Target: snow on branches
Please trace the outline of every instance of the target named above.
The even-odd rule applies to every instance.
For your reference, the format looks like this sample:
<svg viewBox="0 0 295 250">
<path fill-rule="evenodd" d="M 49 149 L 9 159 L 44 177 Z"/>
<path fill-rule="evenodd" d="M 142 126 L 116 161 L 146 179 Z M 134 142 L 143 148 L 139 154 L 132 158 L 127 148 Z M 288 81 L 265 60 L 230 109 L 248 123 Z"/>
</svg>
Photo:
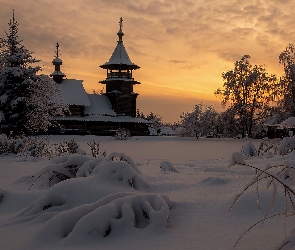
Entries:
<svg viewBox="0 0 295 250">
<path fill-rule="evenodd" d="M 43 75 L 36 75 L 42 68 L 39 66 L 30 66 L 39 61 L 33 57 L 31 52 L 24 47 L 18 37 L 18 23 L 14 18 L 9 22 L 9 32 L 6 32 L 6 37 L 0 39 L 0 106 L 1 130 L 8 132 L 12 131 L 15 134 L 29 133 L 33 134 L 42 131 L 46 131 L 48 127 L 52 125 L 52 119 L 58 115 L 63 115 L 63 110 L 67 108 L 63 103 L 61 99 L 61 95 L 54 81 L 47 76 Z"/>
<path fill-rule="evenodd" d="M 181 123 L 183 128 L 182 132 L 182 136 L 186 136 L 191 137 L 195 136 L 196 137 L 208 134 L 214 130 L 215 120 L 216 122 L 217 113 L 212 106 L 204 106 L 202 103 L 194 106 L 196 107 L 190 112 L 183 112 L 180 116 L 181 120 L 182 119 Z"/>
</svg>

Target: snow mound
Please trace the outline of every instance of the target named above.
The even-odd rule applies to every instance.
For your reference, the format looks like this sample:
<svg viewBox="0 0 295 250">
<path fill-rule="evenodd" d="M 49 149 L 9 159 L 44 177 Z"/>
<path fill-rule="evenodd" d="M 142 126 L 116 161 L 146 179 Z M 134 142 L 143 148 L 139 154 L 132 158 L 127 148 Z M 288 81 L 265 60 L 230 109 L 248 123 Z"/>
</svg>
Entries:
<svg viewBox="0 0 295 250">
<path fill-rule="evenodd" d="M 144 190 L 148 185 L 142 177 L 142 176 L 137 173 L 127 162 L 122 161 L 120 162 L 110 162 L 102 165 L 95 168 L 92 174 L 92 175 L 97 174 L 102 178 L 110 180 L 119 183 L 117 182 L 122 183 L 123 186 L 127 187 L 131 187 L 137 190 Z"/>
<path fill-rule="evenodd" d="M 108 157 L 111 161 L 124 161 L 128 163 L 138 174 L 141 174 L 140 170 L 136 167 L 136 165 L 132 159 L 128 156 L 123 153 L 120 153 L 115 152 L 111 153 Z"/>
<path fill-rule="evenodd" d="M 109 162 L 109 160 L 108 159 L 103 157 L 104 158 L 99 158 L 87 161 L 82 165 L 79 168 L 76 174 L 76 177 L 87 177 L 93 174 L 93 171 L 100 166 Z"/>
<path fill-rule="evenodd" d="M 246 163 L 244 157 L 244 155 L 240 152 L 233 152 L 232 155 L 229 166 L 230 167 L 236 164 L 238 164 L 245 165 Z"/>
<path fill-rule="evenodd" d="M 166 161 L 162 161 L 160 164 L 160 169 L 163 171 L 167 171 L 179 173 L 179 171 L 174 167 L 173 166 L 170 162 Z"/>
<path fill-rule="evenodd" d="M 142 194 L 132 195 L 128 193 L 120 193 L 111 195 L 90 204 L 85 204 L 57 214 L 43 224 L 42 228 L 32 240 L 32 244 L 46 243 L 64 241 L 64 243 L 72 245 L 83 240 L 92 240 L 99 241 L 106 237 L 118 237 L 127 233 L 135 233 L 140 231 L 144 228 L 149 228 L 153 230 L 157 228 L 166 228 L 169 216 L 169 202 L 168 197 L 154 194 Z M 43 213 L 50 213 L 45 210 Z"/>
<path fill-rule="evenodd" d="M 86 177 L 97 174 L 106 176 L 110 179 L 121 181 L 135 188 L 141 187 L 146 184 L 142 178 L 140 177 L 141 173 L 132 159 L 123 153 L 118 153 L 114 152 L 107 157 L 95 158 L 82 155 L 63 155 L 52 160 L 50 164 L 41 170 L 40 172 L 33 176 L 32 184 L 30 188 L 38 189 L 42 188 L 44 189 L 49 188 L 62 181 L 73 178 Z"/>
<path fill-rule="evenodd" d="M 15 218 L 9 220 L 6 226 L 21 224 L 38 224 L 42 225 L 37 234 L 35 234 L 30 244 L 33 244 L 30 249 L 34 249 L 39 244 L 46 245 L 57 244 L 61 241 L 67 244 L 71 245 L 80 240 L 86 241 L 90 239 L 98 241 L 103 238 L 114 235 L 116 237 L 126 234 L 140 233 L 139 229 L 148 228 L 153 231 L 157 228 L 165 228 L 168 222 L 170 205 L 169 198 L 165 195 L 159 195 L 140 191 L 148 186 L 143 179 L 128 163 L 121 161 L 119 162 L 109 162 L 105 164 L 98 165 L 88 177 L 72 178 L 58 183 L 48 190 L 43 190 L 43 195 L 38 198 L 17 214 Z"/>
<path fill-rule="evenodd" d="M 75 178 L 78 171 L 81 166 L 87 162 L 92 160 L 92 158 L 87 156 L 81 155 L 64 155 L 53 159 L 51 163 L 40 171 L 40 172 L 33 176 L 32 184 L 30 188 L 46 188 L 51 187 L 60 182 L 71 178 Z"/>
</svg>

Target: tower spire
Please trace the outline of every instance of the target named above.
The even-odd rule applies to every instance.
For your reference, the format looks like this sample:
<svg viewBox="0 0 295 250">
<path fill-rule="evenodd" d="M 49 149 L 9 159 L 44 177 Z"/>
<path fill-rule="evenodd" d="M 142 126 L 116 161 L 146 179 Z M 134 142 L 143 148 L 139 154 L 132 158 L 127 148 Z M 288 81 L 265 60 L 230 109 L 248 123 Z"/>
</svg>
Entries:
<svg viewBox="0 0 295 250">
<path fill-rule="evenodd" d="M 130 116 L 132 117 L 136 117 L 136 99 L 138 94 L 133 92 L 133 85 L 140 84 L 140 82 L 135 81 L 132 75 L 132 71 L 141 68 L 135 64 L 131 61 L 125 48 L 123 43 L 122 38 L 124 34 L 122 30 L 123 26 L 123 20 L 121 16 L 119 23 L 118 39 L 116 47 L 109 61 L 99 67 L 107 70 L 107 78 L 99 83 L 106 84 L 106 92 L 105 94 L 109 99 L 112 105 L 112 107 L 117 114 Z"/>
<path fill-rule="evenodd" d="M 123 42 L 122 41 L 122 37 L 124 36 L 124 34 L 122 30 L 123 25 L 123 21 L 122 17 L 120 17 L 119 26 L 120 28 L 117 34 L 119 38 L 118 44 L 119 43 Z"/>
</svg>

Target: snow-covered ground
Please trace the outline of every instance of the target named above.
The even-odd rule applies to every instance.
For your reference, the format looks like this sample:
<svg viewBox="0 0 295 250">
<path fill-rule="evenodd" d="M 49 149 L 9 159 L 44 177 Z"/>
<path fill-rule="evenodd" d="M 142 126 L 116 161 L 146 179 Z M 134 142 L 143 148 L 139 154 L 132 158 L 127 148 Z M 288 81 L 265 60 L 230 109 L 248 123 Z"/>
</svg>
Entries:
<svg viewBox="0 0 295 250">
<path fill-rule="evenodd" d="M 107 137 L 83 136 L 56 136 L 51 138 L 52 141 L 61 141 L 74 138 L 90 158 L 90 150 L 86 142 L 93 140 L 100 141 L 100 149 L 108 155 L 114 152 L 123 153 L 131 158 L 135 165 L 122 162 L 101 164 L 99 168 L 94 167 L 100 163 L 94 161 L 84 166 L 81 176 L 86 176 L 63 181 L 51 187 L 42 186 L 42 178 L 38 179 L 32 187 L 31 176 L 40 173 L 44 167 L 55 164 L 63 164 L 66 159 L 53 162 L 44 158 L 38 160 L 19 161 L 15 155 L 0 155 L 0 198 L 3 197 L 0 203 L 0 249 L 68 249 L 194 249 L 212 249 L 225 250 L 232 249 L 239 237 L 253 224 L 264 217 L 273 194 L 262 185 L 260 194 L 262 209 L 257 209 L 255 188 L 251 188 L 245 192 L 229 214 L 229 210 L 234 198 L 252 178 L 254 171 L 244 166 L 235 166 L 228 168 L 232 153 L 241 150 L 246 140 L 230 139 L 205 139 L 170 137 L 134 137 L 126 141 L 111 140 Z M 240 250 L 273 249 L 280 244 L 292 227 L 292 222 L 288 221 L 285 231 L 284 218 L 278 216 L 256 226 L 244 236 L 235 248 Z M 246 160 L 247 163 L 264 167 L 267 161 L 276 161 L 277 157 L 269 158 L 254 157 Z M 277 202 L 275 212 L 283 211 L 283 194 L 278 191 Z M 86 162 L 90 159 L 76 157 L 72 162 Z M 257 148 L 260 140 L 251 140 Z"/>
</svg>

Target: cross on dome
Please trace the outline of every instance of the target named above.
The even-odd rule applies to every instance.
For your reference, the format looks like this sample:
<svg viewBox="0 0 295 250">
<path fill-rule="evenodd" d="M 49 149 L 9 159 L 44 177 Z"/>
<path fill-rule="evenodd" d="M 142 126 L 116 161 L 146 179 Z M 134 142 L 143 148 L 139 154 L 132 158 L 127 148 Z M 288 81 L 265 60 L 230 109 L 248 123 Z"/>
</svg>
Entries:
<svg viewBox="0 0 295 250">
<path fill-rule="evenodd" d="M 56 53 L 55 57 L 52 62 L 55 67 L 55 71 L 51 74 L 49 75 L 54 78 L 53 79 L 55 82 L 60 83 L 63 81 L 63 77 L 67 77 L 66 76 L 63 72 L 60 71 L 60 66 L 62 65 L 62 61 L 59 57 L 59 45 L 60 44 L 56 43 L 56 49 L 55 53 Z"/>
<path fill-rule="evenodd" d="M 122 38 L 124 35 L 123 31 L 122 30 L 123 24 L 123 20 L 121 16 L 119 23 L 120 28 L 117 34 L 119 38 L 119 39 L 118 43 L 122 43 Z"/>
<path fill-rule="evenodd" d="M 59 55 L 59 44 L 57 42 L 56 47 L 56 56 L 58 59 Z"/>
<path fill-rule="evenodd" d="M 119 20 L 120 27 L 120 31 L 122 31 L 123 21 L 122 17 L 120 17 L 120 22 Z"/>
</svg>

